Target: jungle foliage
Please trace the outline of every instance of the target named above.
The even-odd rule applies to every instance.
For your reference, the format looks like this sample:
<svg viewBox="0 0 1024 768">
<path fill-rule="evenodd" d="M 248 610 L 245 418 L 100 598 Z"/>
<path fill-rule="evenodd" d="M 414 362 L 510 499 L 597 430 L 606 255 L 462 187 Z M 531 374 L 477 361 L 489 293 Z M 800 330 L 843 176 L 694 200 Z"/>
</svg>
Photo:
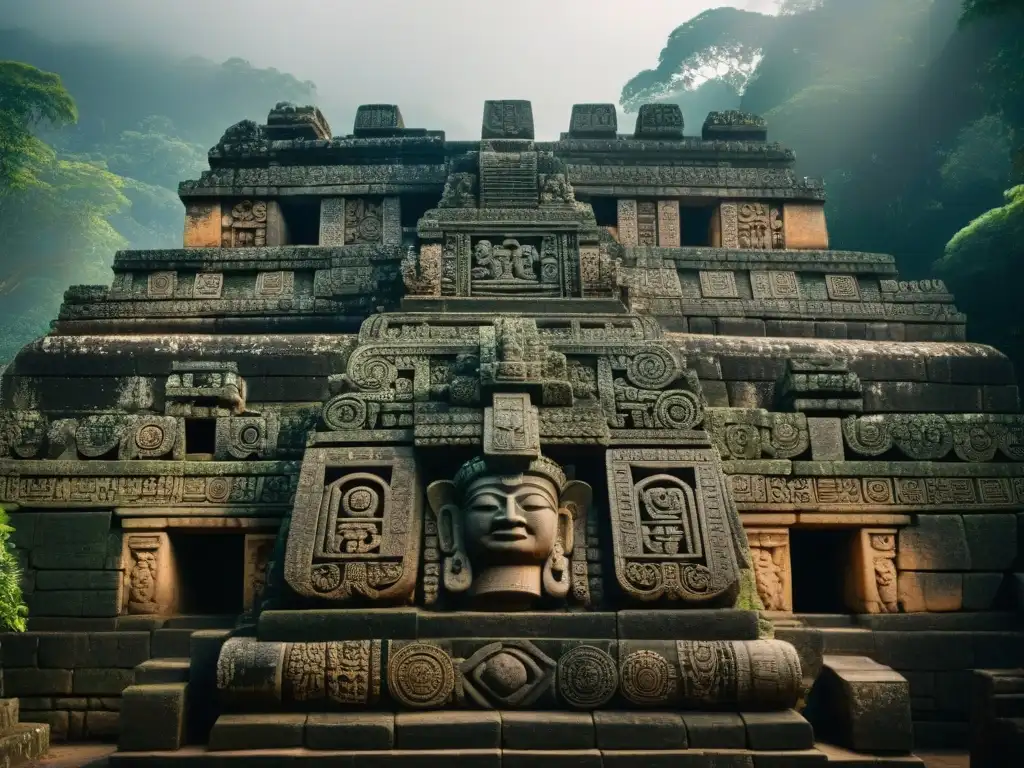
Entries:
<svg viewBox="0 0 1024 768">
<path fill-rule="evenodd" d="M 0 49 L 9 60 L 0 62 L 0 363 L 9 360 L 21 346 L 46 331 L 67 285 L 78 283 L 108 284 L 110 263 L 117 248 L 166 248 L 181 245 L 182 207 L 177 195 L 178 181 L 198 175 L 206 165 L 206 153 L 226 127 L 244 118 L 263 118 L 270 105 L 282 100 L 314 103 L 315 86 L 273 69 L 259 69 L 238 58 L 220 64 L 200 59 L 177 60 L 159 55 L 86 45 L 51 43 L 24 31 L 0 30 Z"/>
</svg>

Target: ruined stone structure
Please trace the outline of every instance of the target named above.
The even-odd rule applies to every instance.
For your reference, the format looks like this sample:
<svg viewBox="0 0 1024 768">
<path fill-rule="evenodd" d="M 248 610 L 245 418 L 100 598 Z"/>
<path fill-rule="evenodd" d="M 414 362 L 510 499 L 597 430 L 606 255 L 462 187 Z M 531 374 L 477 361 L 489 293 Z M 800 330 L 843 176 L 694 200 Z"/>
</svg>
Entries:
<svg viewBox="0 0 1024 768">
<path fill-rule="evenodd" d="M 900 281 L 891 256 L 829 250 L 822 185 L 793 175 L 793 153 L 769 141 L 763 119 L 735 112 L 710 114 L 700 138 L 685 137 L 678 107 L 643 106 L 632 135 L 619 134 L 613 104 L 577 105 L 559 141 L 535 141 L 529 101 L 486 102 L 480 141 L 449 141 L 440 131 L 406 128 L 395 105 L 360 106 L 352 135 L 334 139 L 320 110 L 279 103 L 263 126 L 247 120 L 227 129 L 199 180 L 183 182 L 184 249 L 117 253 L 111 287 L 71 287 L 50 335 L 23 350 L 4 373 L 0 419 L 0 504 L 11 511 L 26 569 L 31 632 L 2 638 L 7 695 L 21 697 L 22 717 L 49 723 L 56 739 L 121 735 L 113 766 L 200 764 L 214 752 L 286 750 L 297 762 L 354 756 L 358 765 L 813 766 L 839 753 L 815 746 L 815 735 L 856 752 L 905 755 L 917 744 L 966 743 L 970 670 L 1020 666 L 1024 636 L 1001 591 L 1018 558 L 1017 514 L 1024 506 L 1024 427 L 1012 366 L 997 350 L 965 342 L 965 321 L 941 281 Z"/>
</svg>

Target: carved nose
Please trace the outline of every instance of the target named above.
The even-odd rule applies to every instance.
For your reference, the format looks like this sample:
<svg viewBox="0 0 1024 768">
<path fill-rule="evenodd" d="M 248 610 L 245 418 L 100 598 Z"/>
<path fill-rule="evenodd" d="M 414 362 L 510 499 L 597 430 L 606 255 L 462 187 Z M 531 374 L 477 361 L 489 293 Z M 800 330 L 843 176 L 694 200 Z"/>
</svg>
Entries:
<svg viewBox="0 0 1024 768">
<path fill-rule="evenodd" d="M 515 498 L 508 498 L 503 508 L 499 511 L 495 517 L 494 523 L 496 527 L 507 528 L 525 526 L 526 520 L 521 511 Z"/>
</svg>

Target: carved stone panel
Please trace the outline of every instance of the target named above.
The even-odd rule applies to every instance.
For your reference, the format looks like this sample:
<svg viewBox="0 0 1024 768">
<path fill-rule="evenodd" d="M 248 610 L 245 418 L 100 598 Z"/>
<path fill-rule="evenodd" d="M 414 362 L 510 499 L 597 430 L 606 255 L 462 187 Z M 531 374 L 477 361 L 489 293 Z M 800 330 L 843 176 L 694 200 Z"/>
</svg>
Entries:
<svg viewBox="0 0 1024 768">
<path fill-rule="evenodd" d="M 176 277 L 176 273 L 172 271 L 155 272 L 148 275 L 147 292 L 147 298 L 152 299 L 169 299 L 174 297 L 177 282 Z"/>
<path fill-rule="evenodd" d="M 735 547 L 738 519 L 714 450 L 658 449 L 613 449 L 606 456 L 616 578 L 625 593 L 636 600 L 649 601 L 665 598 L 692 604 L 730 604 L 737 592 L 739 575 Z"/>
<path fill-rule="evenodd" d="M 256 281 L 255 294 L 256 298 L 272 298 L 290 296 L 294 293 L 294 271 L 276 271 L 274 272 L 259 272 Z"/>
<path fill-rule="evenodd" d="M 799 282 L 796 273 L 792 271 L 751 271 L 750 275 L 753 298 L 759 300 L 797 300 L 801 299 Z"/>
<path fill-rule="evenodd" d="M 767 611 L 792 611 L 792 579 L 789 546 L 789 529 L 767 529 L 754 528 L 746 530 L 751 553 L 757 591 Z"/>
<path fill-rule="evenodd" d="M 679 204 L 678 200 L 658 200 L 658 245 L 662 247 L 680 247 L 681 241 L 681 229 Z"/>
<path fill-rule="evenodd" d="M 650 247 L 657 245 L 657 221 L 658 217 L 657 204 L 655 201 L 645 201 L 637 202 L 637 221 L 638 245 Z"/>
<path fill-rule="evenodd" d="M 193 298 L 198 299 L 217 299 L 221 298 L 223 287 L 223 273 L 202 272 L 196 275 L 193 287 Z"/>
<path fill-rule="evenodd" d="M 268 217 L 268 203 L 264 201 L 243 200 L 234 205 L 222 218 L 222 246 L 230 248 L 245 247 L 262 247 L 268 245 L 267 233 Z"/>
<path fill-rule="evenodd" d="M 868 529 L 859 530 L 852 541 L 851 566 L 848 572 L 846 588 L 846 601 L 848 609 L 860 613 L 895 613 L 899 611 L 896 559 L 897 529 Z"/>
<path fill-rule="evenodd" d="M 621 199 L 617 203 L 617 226 L 619 242 L 624 246 L 628 247 L 638 245 L 639 241 L 637 213 L 637 200 Z"/>
<path fill-rule="evenodd" d="M 127 613 L 135 615 L 164 614 L 172 612 L 175 608 L 175 573 L 169 539 L 166 533 L 152 532 L 124 536 L 124 555 Z"/>
<path fill-rule="evenodd" d="M 401 202 L 399 197 L 387 197 L 383 199 L 381 217 L 382 215 L 382 241 L 384 245 L 396 246 L 401 244 L 402 240 L 401 211 Z"/>
<path fill-rule="evenodd" d="M 537 408 L 532 405 L 530 395 L 525 393 L 495 393 L 492 407 L 485 408 L 483 442 L 484 454 L 495 459 L 518 459 L 528 461 L 540 455 L 540 444 Z"/>
<path fill-rule="evenodd" d="M 383 240 L 383 232 L 384 228 L 382 204 L 379 199 L 357 198 L 347 198 L 345 202 L 345 219 L 344 228 L 346 245 L 369 244 L 381 244 Z"/>
<path fill-rule="evenodd" d="M 728 271 L 700 271 L 699 276 L 702 294 L 704 298 L 737 298 L 738 296 L 734 272 Z"/>
<path fill-rule="evenodd" d="M 747 202 L 739 204 L 737 211 L 737 239 L 740 248 L 761 250 L 780 249 L 785 247 L 781 210 L 768 204 Z"/>
<path fill-rule="evenodd" d="M 856 276 L 850 275 L 825 275 L 827 292 L 829 299 L 833 301 L 861 301 L 859 285 Z"/>
<path fill-rule="evenodd" d="M 739 249 L 738 229 L 739 207 L 737 203 L 731 202 L 724 202 L 720 204 L 718 220 L 715 226 L 719 233 L 718 242 L 712 242 L 713 245 L 729 249 Z"/>
<path fill-rule="evenodd" d="M 319 237 L 319 246 L 340 246 L 345 245 L 345 199 L 340 197 L 321 198 Z"/>
<path fill-rule="evenodd" d="M 271 557 L 276 538 L 275 534 L 246 534 L 244 542 L 243 605 L 245 610 L 251 610 L 258 607 L 266 585 L 268 565 Z"/>
<path fill-rule="evenodd" d="M 300 596 L 343 602 L 359 597 L 376 602 L 399 602 L 408 599 L 415 586 L 421 536 L 422 517 L 419 485 L 412 448 L 306 448 L 289 533 L 285 562 L 285 580 Z"/>
</svg>

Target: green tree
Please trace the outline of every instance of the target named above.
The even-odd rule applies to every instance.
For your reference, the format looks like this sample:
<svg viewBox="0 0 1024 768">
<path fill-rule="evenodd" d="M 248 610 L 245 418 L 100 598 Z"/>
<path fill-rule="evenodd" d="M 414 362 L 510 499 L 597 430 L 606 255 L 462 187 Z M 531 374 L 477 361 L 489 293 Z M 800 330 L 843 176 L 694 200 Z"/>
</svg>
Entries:
<svg viewBox="0 0 1024 768">
<path fill-rule="evenodd" d="M 21 570 L 9 539 L 14 530 L 6 512 L 0 507 L 0 631 L 22 632 L 26 630 L 27 607 L 24 603 L 20 584 Z"/>
<path fill-rule="evenodd" d="M 36 132 L 44 126 L 58 127 L 78 120 L 74 102 L 64 87 L 59 76 L 17 61 L 0 61 L 0 196 L 5 196 L 40 183 L 38 174 L 55 160 L 53 150 L 36 136 Z"/>
</svg>

